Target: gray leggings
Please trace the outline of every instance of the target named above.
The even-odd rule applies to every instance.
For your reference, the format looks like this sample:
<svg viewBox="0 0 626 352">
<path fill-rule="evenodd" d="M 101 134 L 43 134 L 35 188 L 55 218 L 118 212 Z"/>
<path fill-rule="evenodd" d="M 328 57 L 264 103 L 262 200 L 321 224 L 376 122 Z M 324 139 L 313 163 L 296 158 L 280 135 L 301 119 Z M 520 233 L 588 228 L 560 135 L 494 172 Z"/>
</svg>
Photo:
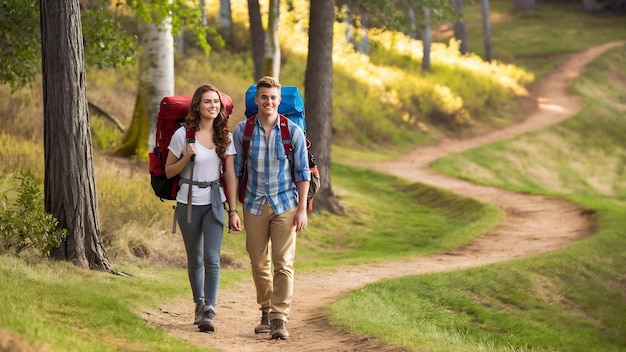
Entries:
<svg viewBox="0 0 626 352">
<path fill-rule="evenodd" d="M 210 205 L 192 205 L 191 223 L 187 223 L 187 204 L 178 203 L 176 209 L 176 215 L 186 249 L 188 265 L 188 274 L 195 303 L 202 303 L 214 306 L 216 305 L 220 271 L 220 255 L 223 233 L 223 226 L 215 219 Z"/>
</svg>

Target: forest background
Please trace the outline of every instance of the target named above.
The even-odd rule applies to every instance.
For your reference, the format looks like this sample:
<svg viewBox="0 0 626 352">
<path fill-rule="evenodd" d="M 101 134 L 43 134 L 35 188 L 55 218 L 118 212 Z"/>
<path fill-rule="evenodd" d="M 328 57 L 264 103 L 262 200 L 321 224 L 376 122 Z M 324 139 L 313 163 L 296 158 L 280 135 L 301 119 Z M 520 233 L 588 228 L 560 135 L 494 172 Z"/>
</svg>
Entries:
<svg viewBox="0 0 626 352">
<path fill-rule="evenodd" d="M 336 63 L 334 94 L 334 131 L 333 160 L 338 163 L 350 159 L 386 160 L 417 143 L 425 143 L 446 136 L 461 136 L 495 128 L 515 121 L 520 106 L 531 111 L 535 102 L 524 94 L 524 86 L 553 67 L 569 53 L 603 42 L 619 39 L 624 27 L 623 18 L 586 15 L 577 11 L 575 6 L 542 5 L 540 12 L 514 13 L 507 2 L 492 3 L 495 57 L 519 67 L 497 63 L 488 66 L 476 57 L 460 57 L 449 43 L 449 27 L 440 27 L 440 42 L 433 47 L 433 74 L 421 74 L 419 64 L 420 43 L 398 34 L 380 33 L 372 36 L 372 51 L 369 58 L 346 51 Z M 140 284 L 153 293 L 137 302 L 138 293 L 132 293 L 118 304 L 128 305 L 131 311 L 140 305 L 187 293 L 183 278 L 184 252 L 167 230 L 170 226 L 171 208 L 151 197 L 147 181 L 145 161 L 113 159 L 107 155 L 121 139 L 121 132 L 94 113 L 91 119 L 96 151 L 97 187 L 103 238 L 108 254 L 115 266 L 136 276 Z M 85 347 L 95 343 L 99 349 L 144 350 L 140 336 L 136 346 L 128 336 L 118 341 L 95 341 L 89 332 L 71 337 L 78 316 L 91 316 L 80 303 L 68 304 L 94 292 L 78 290 L 71 282 L 92 278 L 97 286 L 111 280 L 93 273 L 84 273 L 59 263 L 49 262 L 28 251 L 18 260 L 2 256 L 2 275 L 8 277 L 2 291 L 5 295 L 2 326 L 8 337 L 5 341 L 20 341 L 26 346 L 50 346 L 48 340 L 59 350 L 73 350 L 66 343 Z M 3 115 L 7 121 L 2 127 L 3 193 L 10 200 L 19 188 L 18 170 L 30 170 L 38 180 L 42 177 L 42 149 L 41 98 L 36 85 L 13 92 L 6 86 L 2 106 Z M 245 88 L 253 82 L 249 57 L 225 49 L 215 49 L 207 60 L 200 52 L 177 58 L 176 92 L 187 95 L 199 84 L 210 82 L 232 95 L 236 106 L 233 124 L 242 113 Z M 130 71 L 88 69 L 88 96 L 127 125 L 132 110 L 135 84 Z M 312 229 L 304 241 L 301 252 L 306 254 L 302 270 L 339 264 L 324 260 L 324 251 L 357 246 L 327 233 L 315 233 L 315 223 L 330 221 L 338 229 L 345 227 L 341 220 L 325 214 L 312 215 Z M 225 245 L 224 260 L 227 271 L 224 284 L 246 278 L 245 257 L 240 237 L 233 237 Z M 284 51 L 282 75 L 284 84 L 301 85 L 305 60 L 295 45 L 289 45 L 294 51 Z M 352 216 L 367 225 L 377 215 L 360 212 L 352 202 L 358 202 L 360 192 L 351 189 L 347 178 L 338 177 L 342 195 Z M 46 300 L 53 302 L 73 290 L 77 292 L 64 299 L 65 310 L 58 311 L 44 303 L 44 316 L 39 316 L 36 309 L 21 310 L 29 300 L 40 301 L 36 296 L 44 290 Z M 402 92 L 411 90 L 438 103 L 404 104 L 421 110 L 404 112 L 393 103 L 403 102 Z M 472 43 L 481 43 L 476 9 L 466 15 Z M 345 260 L 342 264 L 377 259 L 366 251 Z M 13 280 L 27 276 L 39 284 L 26 285 Z M 301 37 L 286 37 L 289 44 L 307 42 Z M 114 322 L 102 325 L 104 332 L 112 333 Z M 85 324 L 99 330 L 98 317 Z M 372 81 L 383 84 L 386 94 L 381 98 L 379 89 Z M 68 327 L 46 327 L 52 321 Z M 406 41 L 408 49 L 403 52 L 397 49 Z M 12 296 L 18 292 L 33 292 L 20 297 Z M 398 44 L 393 49 L 385 47 L 384 43 Z M 286 30 L 286 34 L 295 35 L 302 32 Z M 497 74 L 508 79 L 492 80 Z M 146 332 L 152 339 L 158 332 Z M 385 179 L 378 175 L 372 178 L 377 181 Z M 547 29 L 545 18 L 552 19 Z M 100 286 L 96 292 L 107 291 Z M 554 29 L 555 35 L 545 35 Z M 417 77 L 414 82 L 406 77 Z M 170 341 L 175 347 L 180 342 Z M 448 118 L 442 122 L 437 117 Z M 83 302 L 87 306 L 95 302 Z"/>
</svg>

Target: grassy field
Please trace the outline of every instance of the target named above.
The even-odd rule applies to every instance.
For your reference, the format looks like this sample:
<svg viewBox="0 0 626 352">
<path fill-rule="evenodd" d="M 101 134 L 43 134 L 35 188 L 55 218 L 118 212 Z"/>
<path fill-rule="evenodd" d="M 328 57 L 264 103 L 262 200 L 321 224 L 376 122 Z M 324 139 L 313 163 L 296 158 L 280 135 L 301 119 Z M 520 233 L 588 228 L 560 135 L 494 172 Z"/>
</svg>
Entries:
<svg viewBox="0 0 626 352">
<path fill-rule="evenodd" d="M 397 343 L 434 351 L 483 350 L 504 351 L 616 351 L 624 349 L 624 302 L 623 277 L 624 215 L 624 124 L 616 117 L 623 116 L 624 48 L 597 62 L 577 83 L 576 90 L 589 98 L 588 108 L 578 117 L 559 126 L 494 147 L 469 152 L 437 164 L 437 170 L 464 176 L 463 165 L 492 159 L 494 178 L 480 181 L 529 192 L 559 194 L 598 212 L 600 231 L 596 236 L 559 252 L 526 260 L 458 272 L 407 278 L 369 286 L 331 307 L 334 322 Z M 102 155 L 119 139 L 119 133 L 98 118 L 93 118 L 97 190 L 103 239 L 109 257 L 116 269 L 132 274 L 131 278 L 81 270 L 68 264 L 48 261 L 30 253 L 19 258 L 0 255 L 0 350 L 49 351 L 192 351 L 201 350 L 145 324 L 137 312 L 168 300 L 190 297 L 182 244 L 178 234 L 171 234 L 172 204 L 159 203 L 152 195 L 143 160 L 127 160 L 121 168 Z M 406 88 L 398 78 L 382 84 L 388 94 L 381 100 L 379 86 L 367 87 L 363 78 L 398 77 L 416 75 L 414 59 L 407 53 L 366 64 L 361 76 L 350 75 L 348 59 L 336 69 L 334 98 L 338 141 L 333 147 L 333 189 L 347 209 L 346 216 L 316 213 L 299 241 L 297 271 L 390 259 L 414 253 L 429 254 L 460 246 L 495 224 L 503 215 L 498 209 L 436 189 L 341 164 L 341 158 L 386 159 L 416 143 L 424 143 L 455 131 L 432 126 L 426 135 L 416 128 L 417 121 L 429 122 L 422 114 L 403 110 L 409 103 L 388 106 Z M 518 63 L 539 76 L 562 60 L 564 54 L 617 38 L 626 31 L 626 20 L 592 17 L 546 5 L 535 13 L 511 14 L 508 1 L 492 2 L 495 56 L 509 63 Z M 0 194 L 13 197 L 18 169 L 28 169 L 43 179 L 41 95 L 37 86 L 10 94 L 7 87 L 1 87 L 0 111 L 5 117 L 0 136 Z M 451 91 L 464 102 L 492 98 L 510 107 L 476 105 L 441 105 L 443 112 L 468 112 L 484 125 L 498 126 L 514 120 L 511 97 L 495 94 L 501 88 L 476 73 L 467 73 L 458 62 L 424 79 L 430 86 L 420 87 L 420 79 L 410 80 L 411 88 L 438 101 Z M 209 60 L 177 59 L 177 93 L 188 93 L 201 82 L 211 82 L 231 93 L 241 115 L 245 89 L 249 83 L 246 58 L 218 50 Z M 88 71 L 88 97 L 127 123 L 132 111 L 135 88 L 131 72 Z M 510 158 L 521 156 L 520 149 L 551 143 L 542 149 L 539 162 L 564 180 L 559 185 L 545 184 L 528 169 L 515 168 L 516 178 L 496 168 L 504 150 Z M 242 234 L 224 235 L 222 288 L 249 278 Z M 300 85 L 305 63 L 302 54 L 286 52 L 283 83 Z M 394 302 L 387 315 L 361 315 L 362 321 L 351 321 L 355 307 L 382 300 Z M 477 8 L 468 10 L 471 43 L 481 43 L 478 22 Z M 379 204 L 406 204 L 401 212 L 381 208 Z M 565 165 L 560 150 L 568 150 L 576 163 Z M 409 123 L 396 125 L 378 117 L 387 115 Z M 433 89 L 439 77 L 449 90 Z M 522 86 L 523 70 L 511 70 Z M 400 95 L 400 101 L 410 101 L 411 95 Z M 492 93 L 485 95 L 477 94 L 483 87 Z M 380 316 L 386 324 L 370 323 Z M 471 79 L 473 89 L 462 88 Z"/>
<path fill-rule="evenodd" d="M 441 159 L 432 166 L 435 170 L 474 181 L 529 193 L 553 195 L 569 199 L 596 213 L 599 229 L 594 236 L 556 252 L 496 265 L 442 274 L 424 275 L 377 283 L 352 293 L 331 307 L 332 319 L 336 324 L 418 350 L 439 351 L 622 351 L 626 349 L 626 320 L 626 292 L 624 288 L 624 269 L 626 261 L 623 251 L 626 245 L 626 111 L 624 88 L 626 76 L 626 47 L 621 47 L 595 61 L 575 83 L 573 90 L 587 98 L 587 105 L 577 116 L 553 127 Z M 478 169 L 488 171 L 479 173 L 469 172 Z M 491 177 L 473 177 L 474 173 Z"/>
</svg>

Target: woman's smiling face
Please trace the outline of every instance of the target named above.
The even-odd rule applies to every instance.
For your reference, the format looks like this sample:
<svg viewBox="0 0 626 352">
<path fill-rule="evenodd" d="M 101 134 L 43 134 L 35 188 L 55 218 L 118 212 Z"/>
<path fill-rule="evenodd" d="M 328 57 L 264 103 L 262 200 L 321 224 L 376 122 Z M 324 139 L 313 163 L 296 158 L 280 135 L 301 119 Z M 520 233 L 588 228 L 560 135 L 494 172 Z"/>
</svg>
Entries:
<svg viewBox="0 0 626 352">
<path fill-rule="evenodd" d="M 221 104 L 219 95 L 216 91 L 209 90 L 203 94 L 199 104 L 199 112 L 201 117 L 206 118 L 215 119 L 219 115 Z"/>
</svg>

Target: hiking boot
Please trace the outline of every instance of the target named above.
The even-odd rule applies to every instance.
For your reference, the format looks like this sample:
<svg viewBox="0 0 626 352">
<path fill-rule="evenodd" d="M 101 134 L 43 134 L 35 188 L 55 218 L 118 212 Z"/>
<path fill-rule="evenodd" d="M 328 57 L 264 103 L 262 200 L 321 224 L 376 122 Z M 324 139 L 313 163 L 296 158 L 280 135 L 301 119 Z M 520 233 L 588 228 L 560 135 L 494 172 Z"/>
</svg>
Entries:
<svg viewBox="0 0 626 352">
<path fill-rule="evenodd" d="M 267 333 L 271 330 L 268 318 L 269 314 L 268 312 L 263 311 L 261 320 L 260 324 L 255 327 L 255 334 L 263 333 Z"/>
<path fill-rule="evenodd" d="M 199 323 L 198 322 L 198 327 L 200 332 L 215 332 L 215 327 L 213 319 L 215 318 L 216 314 L 214 308 L 210 305 L 204 305 L 202 313 L 202 317 Z"/>
<path fill-rule="evenodd" d="M 289 333 L 286 328 L 286 322 L 282 320 L 278 319 L 273 319 L 270 323 L 271 329 L 270 333 L 272 339 L 285 339 L 289 338 Z"/>
<path fill-rule="evenodd" d="M 202 319 L 202 314 L 204 306 L 204 303 L 196 303 L 194 314 L 195 314 L 194 323 L 194 325 L 198 325 Z"/>
</svg>

